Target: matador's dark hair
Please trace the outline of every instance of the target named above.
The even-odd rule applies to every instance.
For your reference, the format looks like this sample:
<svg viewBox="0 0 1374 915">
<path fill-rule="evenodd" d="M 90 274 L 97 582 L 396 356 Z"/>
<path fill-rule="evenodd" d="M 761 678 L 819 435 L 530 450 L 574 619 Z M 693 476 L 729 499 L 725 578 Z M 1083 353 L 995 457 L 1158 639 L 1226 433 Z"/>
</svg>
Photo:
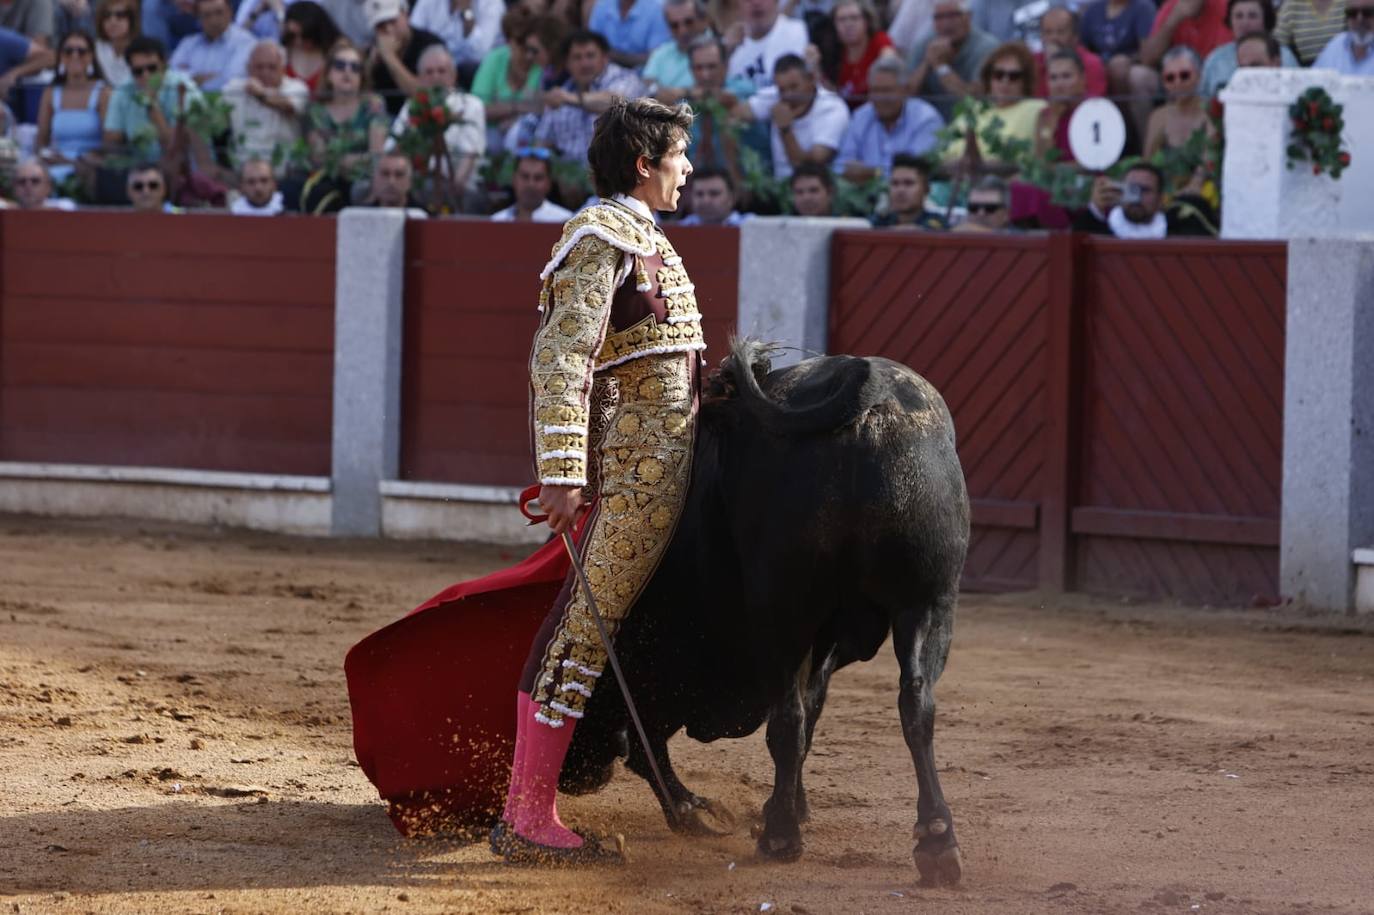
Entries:
<svg viewBox="0 0 1374 915">
<path fill-rule="evenodd" d="M 650 98 L 626 99 L 617 98 L 597 120 L 588 152 L 588 161 L 596 193 L 604 198 L 631 193 L 639 183 L 640 177 L 635 166 L 640 156 L 645 156 L 655 167 L 677 142 L 688 139 L 693 119 L 692 111 L 684 105 L 670 107 Z"/>
</svg>

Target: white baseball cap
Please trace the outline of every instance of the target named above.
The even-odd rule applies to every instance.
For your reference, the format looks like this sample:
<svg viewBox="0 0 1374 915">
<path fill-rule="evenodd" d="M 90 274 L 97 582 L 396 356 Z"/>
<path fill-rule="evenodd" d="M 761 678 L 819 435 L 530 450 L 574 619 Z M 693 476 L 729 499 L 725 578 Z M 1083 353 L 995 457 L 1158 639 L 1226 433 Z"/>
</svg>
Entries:
<svg viewBox="0 0 1374 915">
<path fill-rule="evenodd" d="M 403 0 L 364 0 L 364 10 L 369 27 L 375 29 L 378 25 L 396 18 L 408 9 L 407 3 Z"/>
</svg>

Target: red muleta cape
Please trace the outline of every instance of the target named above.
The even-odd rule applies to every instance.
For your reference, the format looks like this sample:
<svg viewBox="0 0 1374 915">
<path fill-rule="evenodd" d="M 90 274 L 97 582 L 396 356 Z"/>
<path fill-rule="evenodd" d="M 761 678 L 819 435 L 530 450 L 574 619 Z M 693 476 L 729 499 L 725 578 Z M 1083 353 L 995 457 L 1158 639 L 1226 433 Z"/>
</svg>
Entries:
<svg viewBox="0 0 1374 915">
<path fill-rule="evenodd" d="M 514 744 L 516 687 L 531 644 L 566 577 L 570 564 L 560 538 L 554 538 L 518 565 L 477 579 L 452 585 L 392 624 L 369 635 L 349 650 L 344 665 L 353 720 L 355 755 L 364 773 L 378 790 L 398 831 L 408 835 L 491 827 L 505 803 Z M 588 513 L 584 513 L 573 534 L 578 541 Z M 534 487 L 522 494 L 522 508 L 538 489 Z"/>
</svg>

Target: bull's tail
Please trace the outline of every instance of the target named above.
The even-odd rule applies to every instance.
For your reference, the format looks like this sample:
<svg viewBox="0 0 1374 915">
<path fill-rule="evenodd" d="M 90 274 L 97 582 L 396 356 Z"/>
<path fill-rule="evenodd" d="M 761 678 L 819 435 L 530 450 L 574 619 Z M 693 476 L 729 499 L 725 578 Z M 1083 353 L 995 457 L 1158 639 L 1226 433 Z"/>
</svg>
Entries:
<svg viewBox="0 0 1374 915">
<path fill-rule="evenodd" d="M 857 420 L 882 398 L 881 385 L 871 384 L 872 367 L 868 359 L 849 356 L 822 357 L 834 362 L 829 382 L 818 399 L 804 405 L 783 405 L 773 400 L 762 388 L 761 379 L 766 378 L 771 371 L 771 356 L 779 350 L 778 345 L 749 338 L 733 337 L 730 343 L 730 355 L 721 363 L 717 385 L 739 398 L 749 413 L 774 430 L 785 435 L 806 435 L 827 433 Z"/>
</svg>

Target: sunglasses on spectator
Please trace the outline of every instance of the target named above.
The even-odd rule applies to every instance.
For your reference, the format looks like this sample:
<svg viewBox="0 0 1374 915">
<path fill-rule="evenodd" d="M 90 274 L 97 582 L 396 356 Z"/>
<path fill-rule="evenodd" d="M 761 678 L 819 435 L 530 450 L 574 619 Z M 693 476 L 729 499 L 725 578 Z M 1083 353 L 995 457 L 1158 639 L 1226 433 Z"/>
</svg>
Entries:
<svg viewBox="0 0 1374 915">
<path fill-rule="evenodd" d="M 991 78 L 994 82 L 998 80 L 1017 81 L 1023 79 L 1024 71 L 1019 69 L 1010 70 L 995 68 L 991 72 Z"/>
<path fill-rule="evenodd" d="M 133 22 L 133 14 L 132 10 L 124 9 L 107 9 L 101 15 L 101 19 L 122 18 L 129 22 Z"/>
<path fill-rule="evenodd" d="M 74 45 L 72 46 L 66 46 L 61 49 L 62 56 L 90 56 L 91 50 L 83 45 Z"/>
<path fill-rule="evenodd" d="M 361 74 L 363 69 L 363 64 L 359 61 L 337 59 L 331 62 L 331 67 L 334 71 L 341 72 L 349 72 Z"/>
<path fill-rule="evenodd" d="M 152 180 L 150 181 L 134 181 L 129 184 L 130 190 L 135 192 L 154 191 L 162 189 L 163 183 L 159 180 Z"/>
<path fill-rule="evenodd" d="M 1345 17 L 1350 20 L 1358 18 L 1362 18 L 1366 20 L 1374 21 L 1374 7 L 1348 7 L 1345 11 Z"/>
<path fill-rule="evenodd" d="M 970 214 L 992 214 L 1004 209 L 1003 204 L 997 203 L 977 203 L 971 202 L 967 204 L 967 209 Z"/>
<path fill-rule="evenodd" d="M 1185 71 L 1167 72 L 1163 74 L 1163 79 L 1166 84 L 1171 84 L 1175 82 L 1185 82 L 1195 76 L 1192 70 L 1186 70 Z"/>
<path fill-rule="evenodd" d="M 158 63 L 135 66 L 131 66 L 130 71 L 134 77 L 139 77 L 150 74 L 155 74 L 160 72 L 162 64 Z"/>
<path fill-rule="evenodd" d="M 546 161 L 552 158 L 552 152 L 549 148 L 543 147 L 527 147 L 519 147 L 515 152 L 517 158 L 522 158 L 531 157 Z"/>
</svg>

